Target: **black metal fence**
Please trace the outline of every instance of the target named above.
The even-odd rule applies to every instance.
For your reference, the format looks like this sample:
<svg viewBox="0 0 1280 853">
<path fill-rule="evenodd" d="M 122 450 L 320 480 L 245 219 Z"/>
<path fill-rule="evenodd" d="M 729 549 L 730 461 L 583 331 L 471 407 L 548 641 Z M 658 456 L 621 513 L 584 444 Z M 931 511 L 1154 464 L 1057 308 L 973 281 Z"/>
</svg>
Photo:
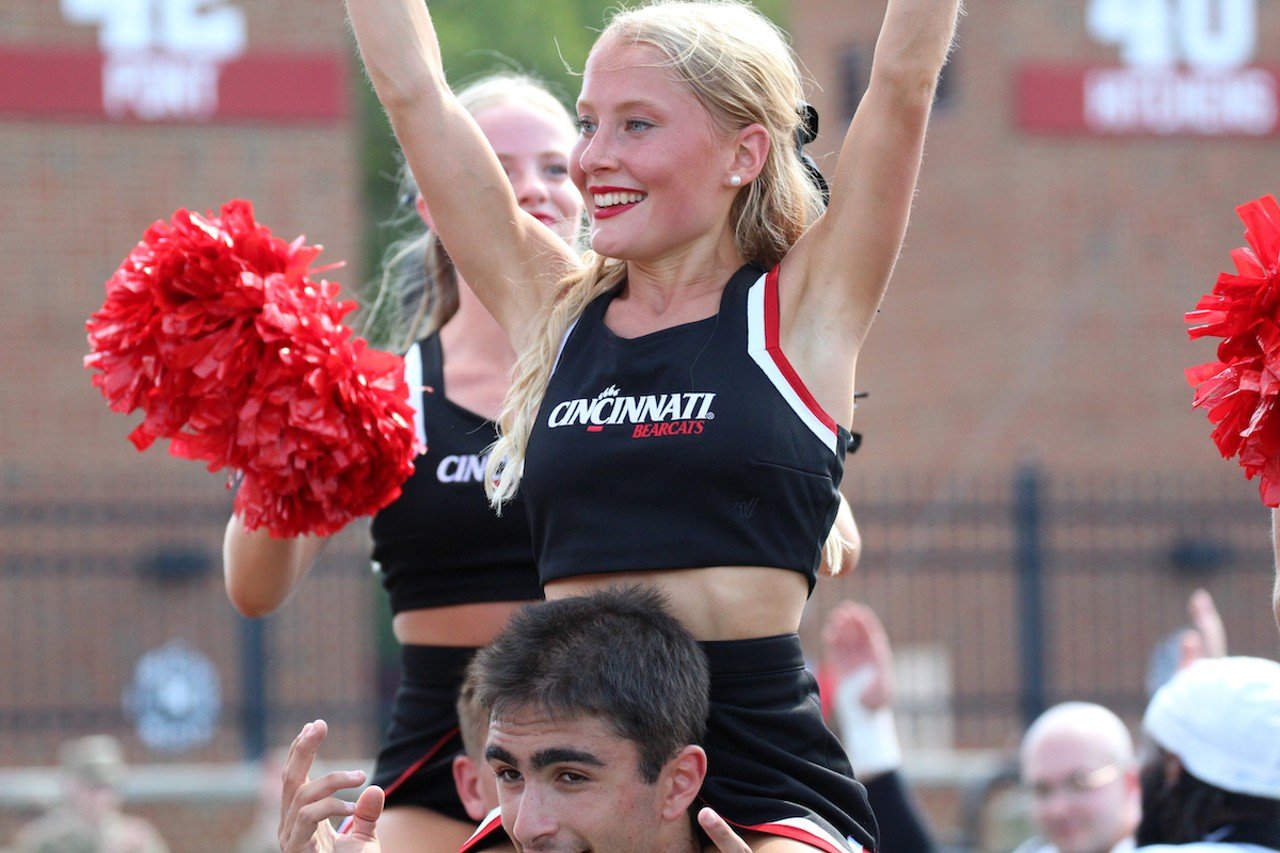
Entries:
<svg viewBox="0 0 1280 853">
<path fill-rule="evenodd" d="M 919 728 L 923 745 L 954 748 L 1010 746 L 1026 722 L 1049 704 L 1067 699 L 1098 700 L 1136 724 L 1153 681 L 1168 675 L 1172 665 L 1170 636 L 1188 624 L 1187 598 L 1197 586 L 1211 591 L 1225 620 L 1232 653 L 1278 656 L 1280 643 L 1270 604 L 1272 565 L 1269 512 L 1259 503 L 1253 486 L 1229 477 L 1214 483 L 1183 475 L 1052 477 L 1028 465 L 1007 476 L 953 481 L 902 478 L 848 482 L 849 496 L 866 542 L 861 567 L 851 575 L 819 583 L 804 627 L 808 648 L 817 649 L 817 627 L 835 601 L 848 595 L 866 601 L 880 613 L 899 656 L 899 676 L 908 688 L 899 709 L 899 723 Z"/>
<path fill-rule="evenodd" d="M 819 581 L 801 634 L 816 657 L 821 620 L 838 599 L 849 596 L 868 602 L 882 615 L 898 655 L 902 693 L 898 717 L 908 743 L 947 751 L 1010 745 L 1027 718 L 1054 700 L 1080 698 L 1104 702 L 1132 721 L 1140 715 L 1151 671 L 1169 667 L 1165 636 L 1186 622 L 1185 599 L 1199 585 L 1215 594 L 1235 652 L 1275 656 L 1280 645 L 1269 602 L 1272 566 L 1268 516 L 1249 488 L 1233 481 L 1218 488 L 1178 476 L 1066 480 L 1024 468 L 1007 477 L 951 483 L 907 478 L 847 484 L 866 545 L 861 567 L 848 576 Z M 9 494 L 0 501 L 0 765 L 50 764 L 62 739 L 91 731 L 111 731 L 126 740 L 132 758 L 156 762 L 237 760 L 288 742 L 303 721 L 322 716 L 332 722 L 329 755 L 368 755 L 374 747 L 395 669 L 381 592 L 370 572 L 363 529 L 335 538 L 318 565 L 279 614 L 256 623 L 233 614 L 222 589 L 219 548 L 230 501 L 224 496 L 144 501 L 103 496 Z"/>
</svg>

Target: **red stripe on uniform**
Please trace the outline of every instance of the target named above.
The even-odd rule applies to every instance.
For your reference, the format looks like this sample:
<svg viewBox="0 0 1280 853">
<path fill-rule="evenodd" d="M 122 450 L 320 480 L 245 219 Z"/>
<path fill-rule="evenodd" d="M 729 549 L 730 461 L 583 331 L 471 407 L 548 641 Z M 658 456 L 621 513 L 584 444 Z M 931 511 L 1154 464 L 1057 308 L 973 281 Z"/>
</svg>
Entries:
<svg viewBox="0 0 1280 853">
<path fill-rule="evenodd" d="M 384 788 L 384 796 L 388 796 L 416 773 L 419 769 L 433 758 L 452 739 L 460 733 L 459 727 L 455 726 L 448 732 L 421 757 L 411 765 L 394 781 Z M 342 824 L 339 829 L 339 834 L 345 834 L 349 832 L 353 823 L 349 817 Z"/>
<path fill-rule="evenodd" d="M 459 727 L 455 726 L 448 732 L 420 758 L 406 769 L 399 777 L 384 789 L 385 794 L 389 795 L 397 789 L 428 762 L 451 740 L 460 733 Z"/>
<path fill-rule="evenodd" d="M 488 823 L 481 826 L 459 849 L 459 853 L 467 853 L 478 848 L 484 841 L 492 841 L 496 833 L 502 829 L 501 817 L 498 813 Z"/>
<path fill-rule="evenodd" d="M 799 841 L 829 853 L 849 853 L 848 849 L 835 846 L 829 840 L 799 828 L 786 825 L 768 823 L 751 826 L 731 822 L 726 820 L 730 825 L 740 830 L 759 833 Z"/>
<path fill-rule="evenodd" d="M 764 324 L 765 348 L 775 365 L 786 379 L 788 383 L 810 411 L 825 427 L 836 433 L 837 429 L 835 422 L 822 408 L 812 396 L 782 351 L 779 343 L 780 331 L 779 265 L 775 265 L 766 275 L 764 298 Z"/>
</svg>

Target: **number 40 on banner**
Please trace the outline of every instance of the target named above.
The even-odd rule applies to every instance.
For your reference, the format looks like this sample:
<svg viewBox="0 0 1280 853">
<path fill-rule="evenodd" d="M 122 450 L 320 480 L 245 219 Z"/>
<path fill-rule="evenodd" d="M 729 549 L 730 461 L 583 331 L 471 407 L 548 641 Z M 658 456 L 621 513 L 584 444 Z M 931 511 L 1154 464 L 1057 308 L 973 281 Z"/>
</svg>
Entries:
<svg viewBox="0 0 1280 853">
<path fill-rule="evenodd" d="M 1127 64 L 1139 66 L 1171 66 L 1181 63 L 1200 69 L 1229 69 L 1244 66 L 1254 55 L 1257 37 L 1257 17 L 1256 0 L 1089 0 L 1086 12 L 1086 24 L 1091 35 L 1100 42 L 1119 45 L 1122 60 Z"/>
</svg>

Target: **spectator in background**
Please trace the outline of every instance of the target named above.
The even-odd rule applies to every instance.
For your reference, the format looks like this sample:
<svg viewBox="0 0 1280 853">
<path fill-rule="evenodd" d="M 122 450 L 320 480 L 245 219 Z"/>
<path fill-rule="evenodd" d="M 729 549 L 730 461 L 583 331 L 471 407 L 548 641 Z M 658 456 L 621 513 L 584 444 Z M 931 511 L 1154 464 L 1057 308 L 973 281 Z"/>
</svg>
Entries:
<svg viewBox="0 0 1280 853">
<path fill-rule="evenodd" d="M 153 826 L 143 819 L 121 813 L 122 799 L 119 786 L 125 767 L 121 746 L 115 738 L 105 735 L 93 735 L 68 742 L 61 748 L 60 759 L 64 798 L 48 812 L 21 830 L 14 846 L 15 853 L 167 853 L 167 846 Z"/>
<path fill-rule="evenodd" d="M 891 648 L 886 631 L 874 611 L 860 603 L 846 599 L 832 610 L 823 629 L 824 655 L 824 678 L 833 690 L 833 710 L 837 731 L 846 749 L 856 778 L 864 784 L 880 830 L 881 845 L 878 853 L 930 853 L 938 849 L 929 826 L 901 774 L 902 756 L 893 713 L 894 686 Z"/>
<path fill-rule="evenodd" d="M 1280 664 L 1259 658 L 1230 657 L 1199 660 L 1181 670 L 1153 696 L 1142 722 L 1147 741 L 1141 776 L 1144 815 L 1136 836 L 1144 851 L 1280 851 Z"/>
<path fill-rule="evenodd" d="M 1132 850 L 1143 807 L 1133 741 L 1124 723 L 1111 711 L 1097 704 L 1069 701 L 1049 709 L 1036 720 L 1024 735 L 1021 750 L 1021 776 L 1031 793 L 1031 816 L 1041 836 L 1020 846 L 1021 853 L 1102 853 Z M 1153 693 L 1175 673 L 1204 658 L 1220 658 L 1227 653 L 1226 631 L 1211 595 L 1204 589 L 1195 589 L 1188 598 L 1187 611 L 1191 626 L 1178 630 L 1157 646 L 1149 675 L 1149 687 Z"/>
<path fill-rule="evenodd" d="M 1112 712 L 1097 704 L 1068 701 L 1048 709 L 1028 728 L 1021 745 L 1021 770 L 1023 782 L 1030 789 L 1032 818 L 1041 836 L 1021 845 L 1019 853 L 1119 853 L 1134 849 L 1133 835 L 1141 818 L 1141 796 L 1132 737 L 1122 721 Z"/>
</svg>

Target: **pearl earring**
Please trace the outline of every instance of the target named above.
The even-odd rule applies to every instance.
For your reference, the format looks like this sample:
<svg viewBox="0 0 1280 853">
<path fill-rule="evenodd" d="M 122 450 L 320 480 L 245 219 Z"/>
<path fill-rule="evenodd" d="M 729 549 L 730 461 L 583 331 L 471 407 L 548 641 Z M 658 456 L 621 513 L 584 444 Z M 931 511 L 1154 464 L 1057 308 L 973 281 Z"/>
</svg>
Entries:
<svg viewBox="0 0 1280 853">
<path fill-rule="evenodd" d="M 742 183 L 742 178 L 739 174 L 735 174 L 730 177 L 729 183 L 734 187 L 739 187 Z"/>
</svg>

